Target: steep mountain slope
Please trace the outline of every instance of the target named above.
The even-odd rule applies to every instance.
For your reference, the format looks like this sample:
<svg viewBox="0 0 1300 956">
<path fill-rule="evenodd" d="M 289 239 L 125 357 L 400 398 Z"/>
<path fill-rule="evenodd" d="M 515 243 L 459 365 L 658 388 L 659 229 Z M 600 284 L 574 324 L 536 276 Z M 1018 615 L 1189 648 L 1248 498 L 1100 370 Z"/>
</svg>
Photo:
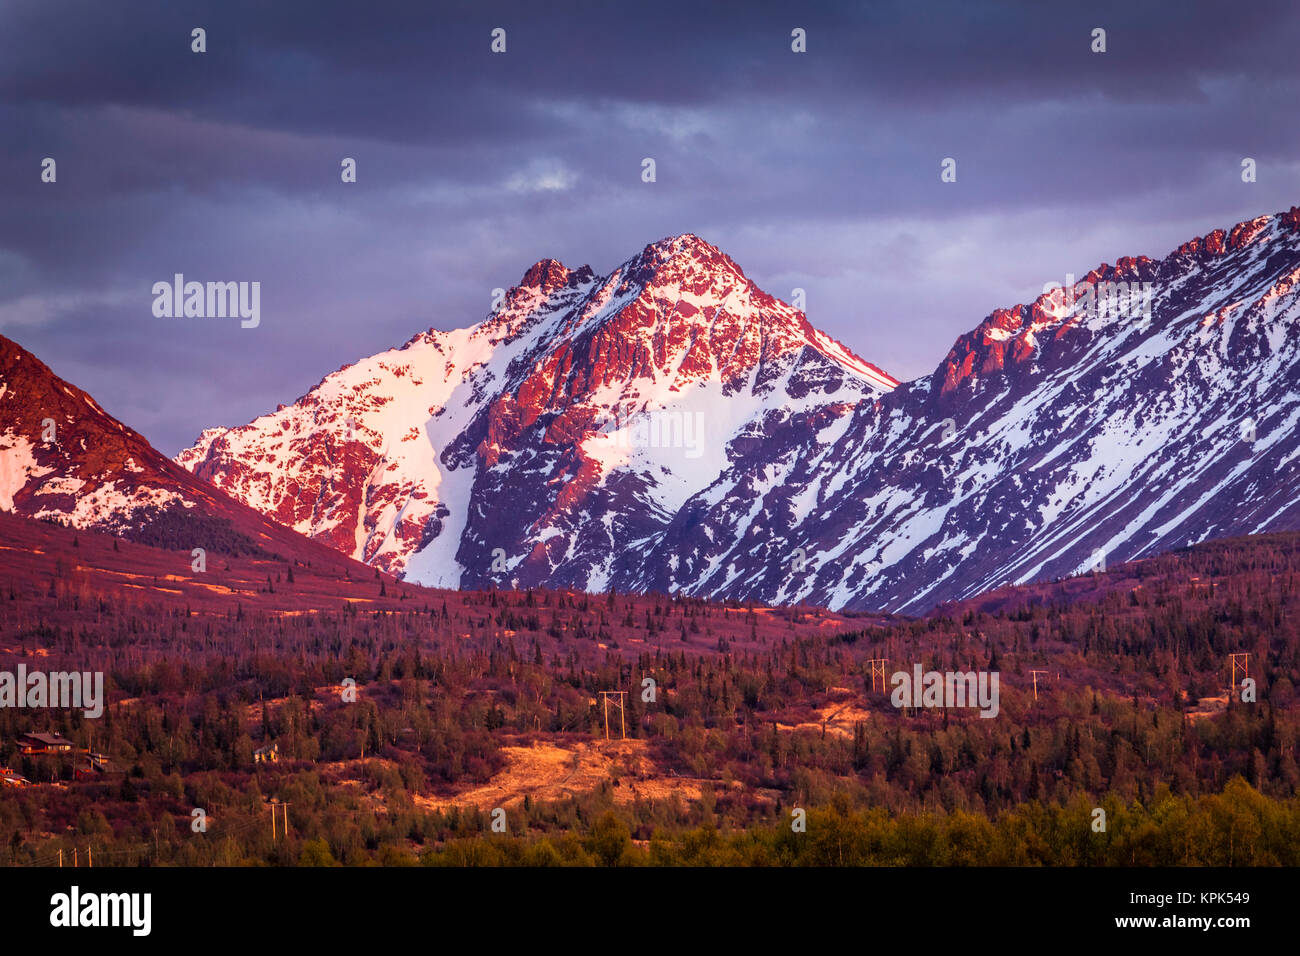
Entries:
<svg viewBox="0 0 1300 956">
<path fill-rule="evenodd" d="M 727 256 L 693 235 L 653 243 L 605 278 L 546 259 L 533 266 L 486 321 L 464 330 L 423 332 L 401 347 L 338 370 L 300 400 L 237 429 L 210 429 L 176 461 L 282 523 L 361 559 L 428 584 L 479 586 L 486 584 L 571 586 L 600 591 L 616 581 L 617 562 L 653 549 L 687 500 L 724 479 L 747 454 L 810 439 L 898 383 L 811 326 L 800 312 L 759 290 Z"/>
<path fill-rule="evenodd" d="M 151 447 L 147 440 L 103 411 L 91 396 L 57 376 L 36 357 L 12 341 L 0 335 L 0 511 L 112 533 L 143 543 L 188 551 L 195 547 L 226 554 L 273 554 L 284 560 L 312 561 L 315 565 L 365 575 L 365 570 L 336 552 L 299 536 L 198 479 Z"/>
<path fill-rule="evenodd" d="M 800 600 L 832 606 L 913 612 L 1002 585 L 1069 574 L 1097 563 L 1125 561 L 1217 536 L 1300 529 L 1300 210 L 1294 209 L 1189 241 L 1162 260 L 1127 259 L 1097 268 L 1074 287 L 1077 299 L 1058 289 L 990 317 L 958 341 L 934 374 L 896 389 L 878 403 L 861 403 L 835 433 L 744 460 L 715 485 L 686 503 L 651 553 L 627 563 L 620 584 L 781 602 Z M 1150 309 L 1106 309 L 1083 294 L 1103 282 L 1148 283 Z"/>
<path fill-rule="evenodd" d="M 902 387 L 809 326 L 801 314 L 757 289 L 727 257 L 692 235 L 654 243 L 605 279 L 544 259 L 485 322 L 468 330 L 423 333 L 403 347 L 338 371 L 300 401 L 241 428 L 209 431 L 177 460 L 255 507 L 343 551 L 425 583 L 668 591 L 778 603 L 914 612 L 1009 583 L 1056 577 L 1099 563 L 1125 561 L 1208 538 L 1299 527 L 1300 317 L 1300 211 L 1293 209 L 1189 241 L 1162 260 L 1123 258 L 1027 304 L 997 311 L 957 342 L 933 374 Z"/>
</svg>

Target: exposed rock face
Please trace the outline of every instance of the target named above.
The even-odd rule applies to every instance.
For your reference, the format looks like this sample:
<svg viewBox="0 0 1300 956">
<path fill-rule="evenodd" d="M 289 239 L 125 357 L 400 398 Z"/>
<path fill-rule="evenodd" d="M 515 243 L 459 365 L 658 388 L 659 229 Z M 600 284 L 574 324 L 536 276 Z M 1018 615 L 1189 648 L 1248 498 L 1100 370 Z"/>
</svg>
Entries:
<svg viewBox="0 0 1300 956">
<path fill-rule="evenodd" d="M 1083 276 L 1071 295 L 1059 289 L 992 315 L 958 341 L 934 373 L 857 407 L 830 440 L 807 440 L 742 463 L 728 481 L 686 503 L 660 548 L 643 561 L 639 587 L 689 586 L 692 591 L 779 602 L 803 600 L 835 607 L 915 611 L 1002 585 L 1076 573 L 1099 560 L 1118 563 L 1212 537 L 1300 528 L 1300 220 L 1295 209 L 1196 238 L 1162 260 L 1124 259 Z M 1102 309 L 1106 282 L 1148 284 L 1150 310 Z M 678 566 L 665 574 L 669 547 Z"/>
<path fill-rule="evenodd" d="M 789 429 L 820 427 L 894 388 L 896 381 L 813 328 L 801 313 L 758 289 L 726 255 L 693 235 L 653 243 L 606 278 L 547 259 L 532 266 L 495 312 L 473 328 L 420 334 L 400 348 L 334 372 L 302 399 L 238 429 L 210 429 L 176 461 L 275 519 L 368 562 L 431 584 L 560 584 L 598 590 L 615 583 L 614 564 L 635 541 L 648 550 L 686 500 L 722 478 L 737 459 Z"/>
<path fill-rule="evenodd" d="M 297 402 L 241 428 L 209 431 L 177 461 L 252 506 L 343 551 L 425 583 L 665 590 L 777 603 L 807 601 L 832 607 L 915 611 L 1004 584 L 1073 573 L 1101 559 L 1115 563 L 1213 536 L 1300 528 L 1300 304 L 1300 211 L 1294 209 L 1191 240 L 1163 259 L 1124 258 L 1025 304 L 998 310 L 957 341 L 932 374 L 903 386 L 812 327 L 802 314 L 761 291 L 718 249 L 689 234 L 652 244 L 606 278 L 547 259 L 533 266 L 496 312 L 472 328 L 418 335 L 403 347 L 338 371 Z"/>
</svg>

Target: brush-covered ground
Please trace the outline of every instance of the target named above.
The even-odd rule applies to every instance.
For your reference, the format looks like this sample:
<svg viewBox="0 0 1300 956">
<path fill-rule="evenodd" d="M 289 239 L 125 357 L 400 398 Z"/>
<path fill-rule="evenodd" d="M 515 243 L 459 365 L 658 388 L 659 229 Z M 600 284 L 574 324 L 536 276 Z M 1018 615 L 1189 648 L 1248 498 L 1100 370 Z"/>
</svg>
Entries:
<svg viewBox="0 0 1300 956">
<path fill-rule="evenodd" d="M 100 720 L 69 710 L 0 709 L 0 764 L 30 782 L 0 787 L 0 865 L 46 865 L 90 847 L 97 865 L 877 864 L 1008 865 L 1300 864 L 1300 699 L 1300 535 L 1227 540 L 1078 578 L 1002 590 L 913 619 L 737 605 L 678 597 L 564 592 L 449 592 L 258 555 L 207 555 L 207 571 L 193 572 L 189 555 L 0 514 L 0 669 L 104 671 L 110 704 Z M 887 670 L 993 670 L 1000 675 L 999 714 L 987 719 L 970 709 L 898 710 L 866 661 L 885 658 Z M 32 731 L 57 732 L 109 759 L 110 772 L 86 771 L 84 756 L 21 756 L 16 738 Z M 1230 652 L 1247 652 L 1256 701 L 1228 692 Z M 625 691 L 623 712 L 604 704 L 601 691 Z M 277 761 L 254 762 L 254 751 L 274 743 Z"/>
</svg>

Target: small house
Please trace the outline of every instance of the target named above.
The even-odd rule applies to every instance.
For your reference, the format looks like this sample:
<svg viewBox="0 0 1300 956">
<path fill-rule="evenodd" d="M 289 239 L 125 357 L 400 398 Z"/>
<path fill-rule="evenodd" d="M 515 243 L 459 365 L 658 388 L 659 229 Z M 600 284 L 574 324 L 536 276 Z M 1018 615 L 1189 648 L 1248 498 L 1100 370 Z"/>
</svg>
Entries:
<svg viewBox="0 0 1300 956">
<path fill-rule="evenodd" d="M 257 749 L 253 751 L 253 757 L 254 763 L 271 762 L 278 762 L 278 744 L 273 742 Z"/>
<path fill-rule="evenodd" d="M 120 771 L 109 756 L 91 751 L 86 751 L 83 755 L 86 763 L 74 772 L 75 779 L 83 779 L 95 776 L 121 776 L 125 771 Z"/>
<path fill-rule="evenodd" d="M 31 781 L 14 771 L 8 768 L 0 768 L 0 786 L 8 786 L 19 787 L 29 785 Z"/>
<path fill-rule="evenodd" d="M 20 753 L 26 756 L 68 753 L 75 749 L 75 744 L 70 740 L 58 734 L 34 733 L 28 733 L 21 735 L 18 742 Z"/>
</svg>

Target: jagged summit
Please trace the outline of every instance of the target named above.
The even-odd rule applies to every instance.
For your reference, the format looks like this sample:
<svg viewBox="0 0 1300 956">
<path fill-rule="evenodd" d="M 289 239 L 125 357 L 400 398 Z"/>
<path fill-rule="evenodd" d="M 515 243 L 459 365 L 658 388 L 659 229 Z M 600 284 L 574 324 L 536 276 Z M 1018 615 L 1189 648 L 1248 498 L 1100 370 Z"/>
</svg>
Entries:
<svg viewBox="0 0 1300 956">
<path fill-rule="evenodd" d="M 527 578 L 547 577 L 562 563 L 585 580 L 607 575 L 616 543 L 629 534 L 644 536 L 686 499 L 723 474 L 745 443 L 764 430 L 847 411 L 893 387 L 897 382 L 810 325 L 802 314 L 756 287 L 730 258 L 692 233 L 652 242 L 605 277 L 546 258 L 532 265 L 483 323 L 454 331 L 421 333 L 400 349 L 370 357 L 331 375 L 301 400 L 240 428 L 207 432 L 176 461 L 277 519 L 359 558 L 431 583 L 486 581 L 500 576 L 482 556 L 502 547 L 511 567 Z M 680 429 L 661 449 L 641 434 L 663 420 Z M 500 496 L 513 504 L 508 512 L 487 505 Z M 586 526 L 593 515 L 604 515 L 598 528 Z M 550 543 L 540 550 L 533 546 L 538 534 Z"/>
<path fill-rule="evenodd" d="M 630 282 L 651 285 L 682 284 L 692 291 L 701 291 L 709 283 L 721 286 L 744 285 L 749 283 L 740 267 L 728 256 L 716 247 L 693 234 L 686 233 L 649 244 L 637 255 L 623 264 L 618 271 Z"/>
<path fill-rule="evenodd" d="M 989 315 L 958 342 L 933 373 L 902 386 L 809 324 L 806 316 L 757 287 L 717 249 L 692 234 L 653 242 L 605 277 L 543 259 L 477 326 L 428 333 L 330 374 L 304 397 L 236 429 L 208 429 L 177 461 L 194 474 L 168 486 L 203 492 L 202 478 L 279 522 L 339 551 L 426 584 L 678 592 L 746 600 L 913 612 L 1002 585 L 1072 574 L 1098 559 L 1115 564 L 1208 538 L 1300 527 L 1300 209 L 1189 239 L 1163 260 L 1126 256 L 1092 270 L 1074 283 L 1149 282 L 1149 316 L 1091 310 L 1059 289 Z M 163 475 L 169 464 L 143 460 L 115 421 L 77 445 L 83 462 L 109 471 L 63 469 L 31 435 L 47 412 L 70 402 L 92 423 L 76 391 L 41 375 L 35 390 L 23 380 L 37 366 L 0 339 L 0 410 L 14 423 L 0 438 L 0 493 L 25 513 L 132 515 L 137 467 Z"/>
<path fill-rule="evenodd" d="M 427 583 L 663 591 L 837 607 L 915 611 L 1006 583 L 1074 572 L 1099 549 L 1113 563 L 1220 534 L 1300 528 L 1300 428 L 1300 212 L 1294 209 L 1192 239 L 1161 260 L 1124 256 L 1081 275 L 1072 286 L 1135 283 L 1151 313 L 1115 313 L 1059 289 L 992 313 L 958 340 L 933 373 L 903 386 L 812 326 L 805 315 L 759 288 L 720 250 L 691 233 L 652 242 L 606 276 L 586 275 L 543 259 L 486 322 L 357 363 L 299 402 L 189 451 L 179 460 L 230 493 L 352 555 Z"/>
<path fill-rule="evenodd" d="M 519 287 L 549 293 L 565 287 L 574 287 L 592 278 L 593 274 L 589 266 L 584 265 L 579 269 L 572 272 L 557 260 L 548 258 L 540 260 L 528 269 L 521 280 Z"/>
<path fill-rule="evenodd" d="M 1050 283 L 1058 287 L 1042 293 L 1031 302 L 993 311 L 974 329 L 958 337 L 934 381 L 944 395 L 967 383 L 1032 362 L 1055 342 L 1074 335 L 1081 344 L 1100 334 L 1144 338 L 1164 335 L 1164 324 L 1186 318 L 1181 310 L 1170 307 L 1181 295 L 1174 285 L 1185 285 L 1191 274 L 1214 270 L 1235 253 L 1266 255 L 1280 245 L 1294 244 L 1300 233 L 1300 208 L 1294 206 L 1290 211 L 1256 217 L 1184 242 L 1162 259 L 1139 256 L 1118 258 L 1113 265 L 1105 262 L 1076 277 L 1073 286 L 1064 286 L 1065 276 Z"/>
<path fill-rule="evenodd" d="M 744 273 L 735 262 L 717 248 L 694 234 L 686 233 L 668 237 L 646 245 L 642 251 L 625 262 L 614 273 L 629 282 L 648 283 L 663 270 L 665 277 L 678 278 L 703 271 L 723 270 L 744 280 Z M 544 258 L 531 265 L 517 287 L 550 293 L 566 286 L 574 287 L 595 277 L 589 264 L 571 271 L 561 262 L 552 258 Z"/>
</svg>

